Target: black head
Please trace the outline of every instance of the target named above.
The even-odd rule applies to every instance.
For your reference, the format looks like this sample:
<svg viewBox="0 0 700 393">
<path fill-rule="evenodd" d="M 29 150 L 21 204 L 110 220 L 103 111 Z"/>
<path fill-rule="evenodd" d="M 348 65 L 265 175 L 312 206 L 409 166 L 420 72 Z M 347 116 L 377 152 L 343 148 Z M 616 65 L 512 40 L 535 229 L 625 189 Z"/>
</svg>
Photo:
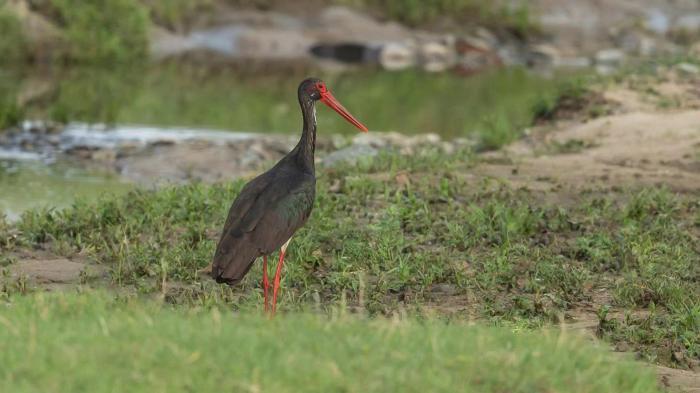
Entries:
<svg viewBox="0 0 700 393">
<path fill-rule="evenodd" d="M 327 91 L 326 85 L 320 78 L 308 78 L 301 82 L 298 89 L 298 94 L 300 99 L 304 99 L 310 101 L 317 101 L 321 99 L 323 94 Z"/>
<path fill-rule="evenodd" d="M 322 102 L 334 110 L 349 122 L 364 132 L 368 131 L 367 127 L 365 126 L 356 119 L 336 100 L 328 89 L 323 81 L 317 78 L 309 78 L 302 81 L 298 89 L 298 96 L 302 105 L 318 101 Z"/>
</svg>

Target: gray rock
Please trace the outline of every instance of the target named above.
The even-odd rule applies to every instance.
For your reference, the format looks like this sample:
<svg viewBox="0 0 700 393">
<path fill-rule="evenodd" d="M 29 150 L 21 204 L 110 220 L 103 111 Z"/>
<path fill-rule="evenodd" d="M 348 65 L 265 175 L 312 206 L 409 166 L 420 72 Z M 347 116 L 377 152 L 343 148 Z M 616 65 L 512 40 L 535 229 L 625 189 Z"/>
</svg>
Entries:
<svg viewBox="0 0 700 393">
<path fill-rule="evenodd" d="M 421 66 L 425 71 L 432 72 L 443 72 L 455 64 L 455 53 L 453 49 L 450 45 L 437 42 L 429 42 L 419 46 L 419 55 Z"/>
<path fill-rule="evenodd" d="M 387 43 L 379 48 L 378 60 L 379 64 L 385 69 L 391 71 L 405 69 L 416 65 L 417 61 L 417 55 L 415 47 L 410 45 L 398 43 Z"/>
<path fill-rule="evenodd" d="M 237 25 L 226 25 L 208 29 L 196 30 L 185 36 L 171 34 L 161 29 L 151 29 L 151 53 L 154 58 L 159 59 L 200 51 L 211 52 L 228 59 L 308 60 L 308 51 L 313 41 L 300 31 L 275 28 L 252 27 Z"/>
<path fill-rule="evenodd" d="M 596 64 L 600 65 L 611 66 L 617 66 L 621 65 L 625 58 L 625 53 L 619 49 L 611 48 L 598 51 L 595 56 Z"/>
<path fill-rule="evenodd" d="M 379 133 L 381 132 L 373 132 L 371 133 L 365 133 L 357 134 L 353 139 L 353 144 L 370 146 L 376 148 L 380 148 L 392 147 L 401 149 L 402 148 L 408 147 L 412 148 L 421 145 L 436 145 L 440 143 L 441 139 L 439 135 L 431 133 L 410 136 L 395 132 Z"/>
<path fill-rule="evenodd" d="M 691 46 L 691 47 L 688 52 L 691 55 L 700 58 L 700 42 L 698 42 Z"/>
<path fill-rule="evenodd" d="M 554 65 L 558 63 L 561 56 L 558 49 L 552 45 L 546 44 L 540 44 L 532 47 L 531 52 L 534 55 L 540 58 L 540 61 L 548 65 Z"/>
<path fill-rule="evenodd" d="M 651 9 L 647 14 L 647 18 L 645 22 L 645 27 L 649 30 L 655 33 L 662 35 L 667 33 L 669 29 L 670 25 L 669 17 L 660 9 Z"/>
<path fill-rule="evenodd" d="M 700 68 L 696 65 L 689 63 L 681 63 L 675 66 L 675 68 L 679 71 L 686 74 L 690 74 L 694 75 L 700 73 Z"/>
<path fill-rule="evenodd" d="M 559 58 L 555 65 L 556 67 L 571 68 L 589 68 L 592 64 L 592 60 L 587 57 L 566 57 L 564 58 Z"/>
<path fill-rule="evenodd" d="M 360 160 L 370 158 L 376 156 L 379 152 L 379 150 L 368 145 L 360 144 L 354 144 L 350 146 L 332 153 L 325 157 L 321 162 L 325 167 L 331 167 L 341 163 L 355 164 Z"/>
<path fill-rule="evenodd" d="M 316 37 L 325 42 L 373 42 L 377 43 L 394 42 L 402 42 L 412 37 L 411 31 L 396 23 L 382 23 L 367 15 L 356 11 L 348 7 L 336 6 L 333 6 L 323 9 L 315 20 L 314 32 L 313 33 Z"/>
<path fill-rule="evenodd" d="M 673 30 L 683 30 L 693 32 L 700 30 L 700 14 L 690 14 L 684 15 L 678 18 L 673 25 Z"/>
</svg>

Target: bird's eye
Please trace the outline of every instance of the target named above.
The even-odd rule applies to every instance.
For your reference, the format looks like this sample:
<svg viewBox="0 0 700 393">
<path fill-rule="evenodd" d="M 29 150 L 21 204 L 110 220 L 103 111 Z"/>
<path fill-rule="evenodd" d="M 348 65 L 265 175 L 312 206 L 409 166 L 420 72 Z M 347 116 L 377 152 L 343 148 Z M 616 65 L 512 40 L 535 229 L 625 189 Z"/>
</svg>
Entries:
<svg viewBox="0 0 700 393">
<path fill-rule="evenodd" d="M 317 83 L 316 86 L 317 90 L 322 93 L 326 91 L 326 88 L 323 83 Z"/>
</svg>

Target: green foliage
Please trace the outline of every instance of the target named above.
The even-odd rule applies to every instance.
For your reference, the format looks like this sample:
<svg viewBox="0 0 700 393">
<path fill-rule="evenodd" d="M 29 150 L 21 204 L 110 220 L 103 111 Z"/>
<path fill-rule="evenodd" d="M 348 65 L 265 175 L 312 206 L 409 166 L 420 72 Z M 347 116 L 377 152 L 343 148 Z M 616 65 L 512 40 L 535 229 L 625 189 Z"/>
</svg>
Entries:
<svg viewBox="0 0 700 393">
<path fill-rule="evenodd" d="M 10 63 L 20 61 L 26 59 L 26 40 L 23 34 L 20 23 L 16 16 L 8 10 L 5 4 L 5 0 L 0 0 L 0 64 L 5 63 Z M 2 124 L 1 113 L 0 115 L 0 125 Z M 2 104 L 0 103 L 0 111 Z"/>
<path fill-rule="evenodd" d="M 551 120 L 555 118 L 558 111 L 580 111 L 587 105 L 587 101 L 592 93 L 590 86 L 594 83 L 587 77 L 578 76 L 569 78 L 563 79 L 558 84 L 556 94 L 540 96 L 533 106 L 532 109 L 534 113 L 534 120 Z"/>
<path fill-rule="evenodd" d="M 146 59 L 148 52 L 148 28 L 149 22 L 146 10 L 137 0 L 117 0 L 95 1 L 69 0 L 51 0 L 51 4 L 55 9 L 61 22 L 65 28 L 65 34 L 69 46 L 67 58 L 72 61 L 90 63 L 136 62 Z"/>
<path fill-rule="evenodd" d="M 381 0 L 377 1 L 359 0 L 336 0 L 339 3 L 373 10 L 384 16 L 413 26 L 429 24 L 441 18 L 450 18 L 459 22 L 469 21 L 488 25 L 492 27 L 509 29 L 518 34 L 536 33 L 538 29 L 531 16 L 529 7 L 525 4 L 510 6 L 476 0 Z"/>
<path fill-rule="evenodd" d="M 330 317 L 302 314 L 279 315 L 273 320 L 248 313 L 235 314 L 216 308 L 184 311 L 131 299 L 112 299 L 100 293 L 89 292 L 82 295 L 42 295 L 10 298 L 0 317 L 0 343 L 4 344 L 0 356 L 4 377 L 0 382 L 0 390 L 19 393 L 53 390 L 57 385 L 66 391 L 81 391 L 88 385 L 90 392 L 99 393 L 126 389 L 133 393 L 161 391 L 174 392 L 268 391 L 281 392 L 461 392 L 609 392 L 650 393 L 659 391 L 652 371 L 628 359 L 619 359 L 603 347 L 593 345 L 582 338 L 556 332 L 514 333 L 508 330 L 433 321 L 362 319 L 344 314 L 342 307 Z"/>
<path fill-rule="evenodd" d="M 175 31 L 182 32 L 186 31 L 190 20 L 196 17 L 197 13 L 201 10 L 205 10 L 213 6 L 215 2 L 214 0 L 144 0 L 142 1 L 149 10 L 151 15 L 151 19 L 157 24 L 168 28 Z"/>
<path fill-rule="evenodd" d="M 547 204 L 540 192 L 512 189 L 487 181 L 475 184 L 459 174 L 468 170 L 473 157 L 468 151 L 449 156 L 436 149 L 419 150 L 409 158 L 388 153 L 362 163 L 319 172 L 317 203 L 307 226 L 296 234 L 287 255 L 280 309 L 327 308 L 340 301 L 373 315 L 389 314 L 405 309 L 420 314 L 433 313 L 431 303 L 447 307 L 469 300 L 470 308 L 451 312 L 452 316 L 478 315 L 497 324 L 534 327 L 562 320 L 564 314 L 590 302 L 602 287 L 612 300 L 605 304 L 619 311 L 654 308 L 660 312 L 643 324 L 636 319 L 611 321 L 600 328 L 602 334 L 615 342 L 626 342 L 651 358 L 668 364 L 674 362 L 673 351 L 696 357 L 698 329 L 694 317 L 700 299 L 698 253 L 692 231 L 698 208 L 693 199 L 654 189 L 603 197 L 583 193 L 571 204 Z M 224 303 L 239 310 L 261 305 L 259 263 L 235 290 L 218 285 L 195 272 L 209 263 L 228 208 L 243 183 L 237 182 L 231 186 L 190 185 L 153 191 L 135 191 L 123 197 L 111 197 L 96 203 L 79 202 L 69 209 L 29 211 L 17 225 L 21 235 L 13 243 L 17 247 L 48 247 L 58 254 L 87 256 L 110 267 L 112 283 L 135 288 L 144 293 L 161 293 L 171 303 L 205 305 Z M 410 183 L 393 181 L 398 171 L 410 174 Z M 176 282 L 177 291 L 169 290 L 169 282 Z M 435 288 L 449 288 L 447 296 Z"/>
<path fill-rule="evenodd" d="M 14 125 L 20 122 L 23 118 L 23 108 L 20 107 L 17 102 L 17 96 L 19 89 L 19 82 L 10 74 L 6 74 L 0 70 L 0 133 L 6 128 Z"/>
</svg>

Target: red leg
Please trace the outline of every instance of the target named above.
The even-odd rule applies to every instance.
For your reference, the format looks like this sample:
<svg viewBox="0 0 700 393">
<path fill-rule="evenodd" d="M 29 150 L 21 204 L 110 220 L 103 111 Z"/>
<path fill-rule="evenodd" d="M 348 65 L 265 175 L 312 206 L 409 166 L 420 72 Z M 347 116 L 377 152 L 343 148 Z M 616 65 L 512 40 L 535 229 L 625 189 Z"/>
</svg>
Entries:
<svg viewBox="0 0 700 393">
<path fill-rule="evenodd" d="M 263 255 L 263 276 L 264 298 L 264 308 L 265 312 L 269 311 L 268 291 L 269 285 L 268 276 L 267 259 L 267 255 Z"/>
<path fill-rule="evenodd" d="M 277 295 L 280 284 L 281 272 L 283 266 L 285 253 L 286 251 L 286 247 L 283 247 L 280 251 L 280 255 L 279 260 L 274 279 L 273 291 L 272 312 L 273 316 L 276 310 Z"/>
</svg>

